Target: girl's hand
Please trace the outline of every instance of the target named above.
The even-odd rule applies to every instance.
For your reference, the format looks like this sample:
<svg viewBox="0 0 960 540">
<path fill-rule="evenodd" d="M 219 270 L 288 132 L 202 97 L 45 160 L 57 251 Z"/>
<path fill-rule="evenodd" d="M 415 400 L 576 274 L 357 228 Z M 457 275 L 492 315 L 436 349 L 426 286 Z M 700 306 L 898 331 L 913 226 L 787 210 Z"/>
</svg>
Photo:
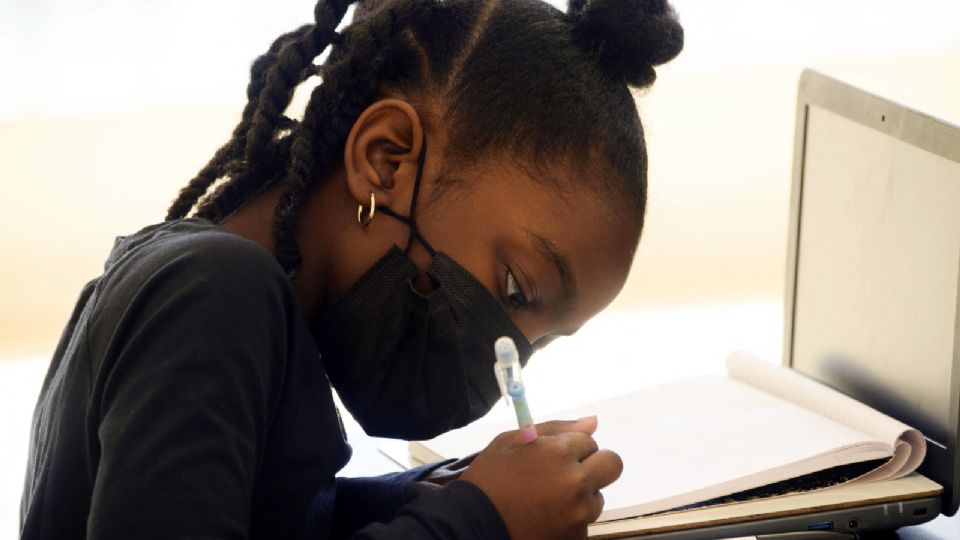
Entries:
<svg viewBox="0 0 960 540">
<path fill-rule="evenodd" d="M 539 437 L 529 444 L 522 444 L 518 431 L 507 432 L 498 436 L 477 456 L 460 478 L 475 484 L 489 497 L 501 515 L 513 540 L 554 539 L 585 539 L 587 532 L 587 524 L 596 520 L 602 511 L 604 502 L 599 490 L 615 481 L 622 471 L 622 461 L 618 455 L 608 450 L 599 450 L 592 436 L 598 423 L 594 416 L 579 420 L 546 422 L 537 426 Z"/>
</svg>

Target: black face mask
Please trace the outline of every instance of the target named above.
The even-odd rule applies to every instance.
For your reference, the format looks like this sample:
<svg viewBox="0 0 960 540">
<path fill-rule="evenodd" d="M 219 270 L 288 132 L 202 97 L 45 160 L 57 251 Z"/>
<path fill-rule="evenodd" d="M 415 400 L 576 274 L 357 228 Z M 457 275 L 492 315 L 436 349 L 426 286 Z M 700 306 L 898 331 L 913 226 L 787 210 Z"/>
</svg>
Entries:
<svg viewBox="0 0 960 540">
<path fill-rule="evenodd" d="M 510 336 L 517 345 L 523 366 L 531 354 L 531 346 L 494 297 L 469 272 L 442 253 L 435 251 L 419 233 L 414 217 L 426 148 L 425 138 L 420 154 L 409 216 L 399 216 L 386 207 L 378 210 L 408 224 L 411 230 L 406 249 L 392 248 L 323 316 L 314 333 L 329 378 L 344 404 L 369 435 L 414 440 L 427 439 L 467 424 L 484 415 L 501 396 L 493 369 L 495 361 L 493 343 L 501 336 Z M 408 255 L 414 239 L 419 240 L 434 258 L 426 271 L 434 290 L 425 296 L 413 288 L 418 269 Z"/>
</svg>

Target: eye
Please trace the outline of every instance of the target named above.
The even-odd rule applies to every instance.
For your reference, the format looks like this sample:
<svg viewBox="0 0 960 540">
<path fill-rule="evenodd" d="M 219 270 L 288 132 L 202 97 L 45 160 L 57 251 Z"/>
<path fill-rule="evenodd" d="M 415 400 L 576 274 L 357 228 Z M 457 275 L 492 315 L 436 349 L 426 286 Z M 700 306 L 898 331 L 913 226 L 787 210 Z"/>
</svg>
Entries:
<svg viewBox="0 0 960 540">
<path fill-rule="evenodd" d="M 510 269 L 508 267 L 506 274 L 506 297 L 510 304 L 516 309 L 525 309 L 528 305 L 528 299 L 519 286 L 515 277 Z"/>
</svg>

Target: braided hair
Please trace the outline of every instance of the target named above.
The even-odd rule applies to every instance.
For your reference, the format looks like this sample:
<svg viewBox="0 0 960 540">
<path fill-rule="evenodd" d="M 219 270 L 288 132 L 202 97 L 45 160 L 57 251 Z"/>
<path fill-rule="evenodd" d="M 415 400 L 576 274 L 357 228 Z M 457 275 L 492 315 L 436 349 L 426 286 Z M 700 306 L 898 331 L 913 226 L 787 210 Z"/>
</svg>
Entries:
<svg viewBox="0 0 960 540">
<path fill-rule="evenodd" d="M 630 203 L 640 228 L 645 209 L 647 160 L 642 127 L 629 89 L 649 86 L 656 78 L 654 67 L 672 59 L 682 48 L 683 32 L 667 0 L 570 0 L 566 14 L 538 0 L 365 0 L 356 8 L 352 23 L 339 34 L 336 30 L 353 0 L 318 0 L 313 22 L 277 38 L 266 53 L 253 61 L 245 108 L 231 138 L 181 191 L 168 210 L 167 221 L 186 217 L 195 206 L 197 216 L 219 222 L 272 184 L 281 184 L 282 193 L 274 211 L 273 224 L 277 260 L 292 278 L 301 262 L 296 236 L 296 222 L 309 189 L 338 166 L 352 125 L 368 105 L 385 96 L 398 95 L 432 102 L 441 112 L 450 134 L 444 158 L 462 164 L 504 151 L 521 165 L 539 168 L 544 182 L 559 182 L 549 169 L 559 162 L 576 170 L 579 184 L 570 187 L 589 190 L 603 199 Z M 300 122 L 284 115 L 298 85 L 317 74 L 323 81 L 313 89 Z M 330 46 L 330 55 L 321 66 L 313 62 Z"/>
</svg>

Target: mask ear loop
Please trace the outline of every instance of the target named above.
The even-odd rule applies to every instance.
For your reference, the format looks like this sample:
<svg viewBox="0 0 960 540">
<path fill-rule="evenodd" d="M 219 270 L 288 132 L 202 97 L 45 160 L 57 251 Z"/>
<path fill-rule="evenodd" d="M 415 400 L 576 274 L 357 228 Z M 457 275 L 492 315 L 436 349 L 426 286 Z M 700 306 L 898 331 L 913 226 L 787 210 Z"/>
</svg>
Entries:
<svg viewBox="0 0 960 540">
<path fill-rule="evenodd" d="M 403 216 L 386 207 L 380 208 L 381 212 L 405 223 L 410 227 L 410 231 L 405 249 L 405 253 L 409 253 L 415 239 L 419 241 L 425 248 L 431 256 L 435 256 L 436 252 L 423 236 L 420 232 L 414 217 L 424 168 L 427 145 L 426 136 L 424 132 L 422 143 L 422 147 L 418 155 L 418 166 L 413 190 L 409 216 Z"/>
</svg>

